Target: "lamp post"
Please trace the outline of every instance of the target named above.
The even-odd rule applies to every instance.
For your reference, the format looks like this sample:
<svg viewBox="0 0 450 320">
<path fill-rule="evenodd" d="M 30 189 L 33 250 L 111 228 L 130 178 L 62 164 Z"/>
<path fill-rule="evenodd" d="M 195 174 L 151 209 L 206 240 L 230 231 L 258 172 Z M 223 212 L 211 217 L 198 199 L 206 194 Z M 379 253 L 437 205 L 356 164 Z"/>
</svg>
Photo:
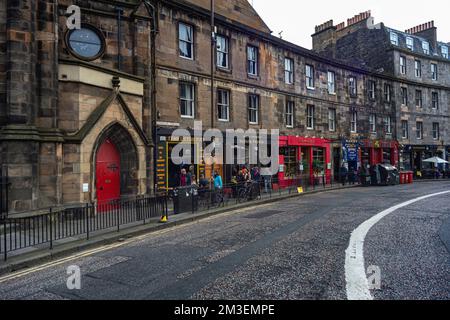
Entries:
<svg viewBox="0 0 450 320">
<path fill-rule="evenodd" d="M 216 43 L 215 20 L 215 1 L 211 0 L 210 4 L 211 6 L 211 75 L 210 73 L 211 79 L 211 129 L 214 128 L 215 118 L 215 107 L 214 109 L 215 102 L 214 87 L 215 77 L 214 72 L 215 64 L 215 60 L 214 56 L 215 56 Z M 214 178 L 214 160 L 211 168 L 212 172 L 211 173 Z"/>
</svg>

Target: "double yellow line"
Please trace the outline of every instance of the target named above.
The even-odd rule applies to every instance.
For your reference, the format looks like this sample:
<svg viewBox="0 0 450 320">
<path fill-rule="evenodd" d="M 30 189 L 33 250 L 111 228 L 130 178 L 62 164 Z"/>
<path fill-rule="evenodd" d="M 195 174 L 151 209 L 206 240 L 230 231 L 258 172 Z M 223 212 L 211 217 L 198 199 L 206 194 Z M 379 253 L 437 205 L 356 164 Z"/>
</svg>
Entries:
<svg viewBox="0 0 450 320">
<path fill-rule="evenodd" d="M 63 258 L 43 264 L 39 266 L 16 272 L 6 276 L 0 277 L 0 284 L 12 280 L 53 267 L 78 259 L 84 258 L 98 253 L 114 249 L 152 237 L 157 236 L 199 223 L 213 220 L 221 217 L 225 217 L 236 214 L 240 215 L 254 208 L 250 207 L 245 209 L 237 210 L 210 217 L 200 220 L 158 231 L 132 238 L 122 242 L 104 246 L 94 249 L 85 251 L 81 253 L 73 255 L 69 257 Z M 271 204 L 264 204 L 266 205 L 261 205 L 261 207 L 269 206 Z"/>
</svg>

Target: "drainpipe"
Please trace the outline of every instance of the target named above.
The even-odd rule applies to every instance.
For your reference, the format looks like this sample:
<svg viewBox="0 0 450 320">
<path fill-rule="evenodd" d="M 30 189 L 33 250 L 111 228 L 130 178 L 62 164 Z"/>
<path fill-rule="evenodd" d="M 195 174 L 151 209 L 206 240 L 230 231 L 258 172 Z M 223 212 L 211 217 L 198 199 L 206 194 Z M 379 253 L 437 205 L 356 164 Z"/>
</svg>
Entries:
<svg viewBox="0 0 450 320">
<path fill-rule="evenodd" d="M 118 48 L 117 61 L 117 68 L 120 72 L 121 70 L 121 59 L 122 61 L 121 52 L 121 29 L 123 9 L 119 7 L 116 7 L 117 15 L 117 28 L 118 26 L 117 35 L 117 39 L 118 45 L 117 43 Z"/>
<path fill-rule="evenodd" d="M 157 16 L 156 14 L 157 10 L 154 5 L 147 0 L 145 0 L 144 3 L 147 9 L 151 14 L 152 18 L 151 25 L 151 30 L 149 54 L 149 58 L 151 65 L 151 76 L 151 108 L 150 127 L 151 139 L 153 151 L 153 182 L 152 189 L 153 187 L 156 194 L 157 188 L 157 179 L 156 166 L 158 153 L 157 150 L 158 146 L 157 135 L 157 121 L 156 96 L 157 92 L 156 85 L 156 49 L 155 45 L 156 37 L 158 33 L 157 22 L 156 20 Z"/>
</svg>

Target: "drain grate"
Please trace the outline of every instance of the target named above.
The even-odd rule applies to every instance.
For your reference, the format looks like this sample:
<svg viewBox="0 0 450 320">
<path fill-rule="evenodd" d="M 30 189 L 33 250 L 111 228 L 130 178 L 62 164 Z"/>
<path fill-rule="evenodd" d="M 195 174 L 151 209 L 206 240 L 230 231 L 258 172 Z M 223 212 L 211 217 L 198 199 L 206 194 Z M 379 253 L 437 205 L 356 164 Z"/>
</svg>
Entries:
<svg viewBox="0 0 450 320">
<path fill-rule="evenodd" d="M 250 219 L 257 219 L 266 218 L 274 215 L 280 213 L 280 211 L 274 210 L 265 210 L 267 211 L 263 211 L 255 213 L 245 216 L 245 218 Z"/>
</svg>

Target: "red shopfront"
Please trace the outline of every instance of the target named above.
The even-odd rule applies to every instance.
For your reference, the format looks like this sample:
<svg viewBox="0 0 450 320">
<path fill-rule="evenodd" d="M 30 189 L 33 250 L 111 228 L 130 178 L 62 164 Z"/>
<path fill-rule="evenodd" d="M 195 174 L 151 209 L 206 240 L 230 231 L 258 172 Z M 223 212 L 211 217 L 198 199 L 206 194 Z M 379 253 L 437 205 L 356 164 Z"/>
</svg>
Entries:
<svg viewBox="0 0 450 320">
<path fill-rule="evenodd" d="M 367 163 L 374 165 L 382 163 L 388 163 L 394 166 L 398 167 L 399 163 L 399 147 L 398 142 L 394 141 L 365 140 L 362 145 L 361 152 L 361 156 L 362 164 Z"/>
<path fill-rule="evenodd" d="M 290 186 L 296 183 L 299 177 L 309 176 L 312 182 L 315 176 L 325 176 L 328 184 L 331 178 L 331 164 L 330 141 L 318 138 L 310 138 L 291 136 L 282 136 L 280 139 L 280 155 L 279 161 L 281 170 L 278 174 L 279 187 L 284 188 Z"/>
</svg>

